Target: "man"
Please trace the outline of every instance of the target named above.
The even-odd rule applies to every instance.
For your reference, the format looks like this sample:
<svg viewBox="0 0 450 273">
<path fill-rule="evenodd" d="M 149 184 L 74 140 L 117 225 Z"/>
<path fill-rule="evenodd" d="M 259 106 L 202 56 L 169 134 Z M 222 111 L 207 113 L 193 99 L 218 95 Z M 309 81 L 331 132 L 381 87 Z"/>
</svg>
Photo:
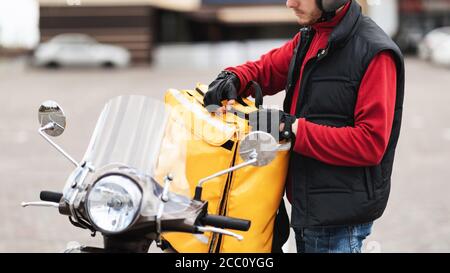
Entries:
<svg viewBox="0 0 450 273">
<path fill-rule="evenodd" d="M 235 67 L 227 68 L 210 86 L 205 98 L 205 105 L 221 105 L 223 99 L 232 105 L 238 96 L 247 97 L 252 93 L 246 90 L 247 83 L 253 80 L 260 84 L 264 95 L 272 95 L 286 89 L 284 109 L 280 116 L 282 135 L 295 135 L 286 188 L 288 198 L 292 205 L 291 224 L 295 232 L 298 252 L 361 252 L 363 240 L 371 233 L 372 223 L 382 215 L 387 204 L 390 188 L 390 180 L 396 146 L 400 132 L 404 89 L 404 67 L 402 54 L 393 41 L 369 18 L 361 14 L 361 8 L 356 1 L 340 0 L 288 0 L 286 5 L 294 11 L 302 28 L 292 40 L 262 56 L 260 60 Z"/>
</svg>

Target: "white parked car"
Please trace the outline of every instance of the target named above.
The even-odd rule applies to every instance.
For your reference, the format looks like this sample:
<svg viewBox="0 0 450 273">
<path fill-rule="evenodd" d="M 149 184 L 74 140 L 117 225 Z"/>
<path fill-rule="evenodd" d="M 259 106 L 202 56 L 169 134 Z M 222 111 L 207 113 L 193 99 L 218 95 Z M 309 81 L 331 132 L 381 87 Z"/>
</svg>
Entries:
<svg viewBox="0 0 450 273">
<path fill-rule="evenodd" d="M 96 40 L 89 36 L 84 34 L 62 34 L 56 36 L 47 42 L 40 44 L 34 52 L 33 63 L 39 66 L 57 67 L 62 66 L 92 66 L 115 67 L 124 67 L 128 65 L 130 61 L 130 53 L 125 48 L 113 45 L 103 44 L 97 42 Z"/>
<path fill-rule="evenodd" d="M 444 65 L 450 67 L 450 27 L 443 27 L 434 30 L 427 34 L 423 40 L 419 44 L 418 49 L 418 53 L 420 58 L 425 60 L 429 60 L 439 65 Z"/>
</svg>

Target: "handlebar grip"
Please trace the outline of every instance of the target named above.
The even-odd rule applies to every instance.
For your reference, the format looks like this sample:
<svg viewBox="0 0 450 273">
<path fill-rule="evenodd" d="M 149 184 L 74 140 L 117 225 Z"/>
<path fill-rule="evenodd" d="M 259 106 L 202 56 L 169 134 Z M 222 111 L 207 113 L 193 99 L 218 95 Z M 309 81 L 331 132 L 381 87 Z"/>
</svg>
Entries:
<svg viewBox="0 0 450 273">
<path fill-rule="evenodd" d="M 206 215 L 201 220 L 202 224 L 221 228 L 238 230 L 243 231 L 248 231 L 251 225 L 251 221 L 247 220 L 229 217 L 216 215 Z"/>
<path fill-rule="evenodd" d="M 63 195 L 62 193 L 47 191 L 41 191 L 40 194 L 40 199 L 43 201 L 47 201 L 52 202 L 59 203 L 63 197 Z"/>
</svg>

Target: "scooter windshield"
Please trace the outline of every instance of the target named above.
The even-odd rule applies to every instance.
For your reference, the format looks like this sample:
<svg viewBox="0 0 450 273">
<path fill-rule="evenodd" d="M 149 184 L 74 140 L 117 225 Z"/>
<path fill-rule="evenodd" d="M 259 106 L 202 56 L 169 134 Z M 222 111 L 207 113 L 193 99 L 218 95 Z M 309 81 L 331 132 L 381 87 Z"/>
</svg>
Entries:
<svg viewBox="0 0 450 273">
<path fill-rule="evenodd" d="M 186 196 L 190 195 L 188 183 L 185 176 L 186 140 L 183 134 L 185 131 L 181 119 L 177 119 L 174 113 L 169 106 L 156 99 L 144 96 L 119 96 L 109 101 L 105 106 L 100 116 L 86 153 L 84 157 L 84 162 L 89 162 L 96 170 L 115 165 L 132 168 L 143 174 L 148 175 L 162 185 L 166 176 L 170 174 L 174 177 L 170 188 L 171 192 Z"/>
</svg>

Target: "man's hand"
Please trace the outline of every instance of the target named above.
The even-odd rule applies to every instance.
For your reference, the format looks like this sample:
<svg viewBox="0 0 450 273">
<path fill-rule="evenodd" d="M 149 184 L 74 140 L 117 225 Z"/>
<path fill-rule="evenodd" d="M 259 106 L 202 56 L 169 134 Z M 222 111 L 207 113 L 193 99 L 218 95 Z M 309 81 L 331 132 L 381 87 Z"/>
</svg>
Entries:
<svg viewBox="0 0 450 273">
<path fill-rule="evenodd" d="M 267 132 L 271 134 L 277 139 L 281 141 L 284 140 L 289 140 L 294 138 L 296 129 L 293 125 L 297 126 L 297 121 L 296 117 L 286 113 L 280 110 L 274 109 L 264 109 L 250 113 L 249 120 L 251 126 L 253 131 L 262 131 Z"/>
<path fill-rule="evenodd" d="M 222 107 L 222 101 L 227 99 L 227 105 L 230 106 L 234 104 L 237 98 L 237 94 L 240 87 L 240 81 L 238 77 L 234 73 L 227 71 L 222 71 L 218 76 L 209 86 L 208 91 L 205 95 L 204 100 L 204 104 L 209 112 L 220 112 L 222 113 L 229 109 Z"/>
</svg>

